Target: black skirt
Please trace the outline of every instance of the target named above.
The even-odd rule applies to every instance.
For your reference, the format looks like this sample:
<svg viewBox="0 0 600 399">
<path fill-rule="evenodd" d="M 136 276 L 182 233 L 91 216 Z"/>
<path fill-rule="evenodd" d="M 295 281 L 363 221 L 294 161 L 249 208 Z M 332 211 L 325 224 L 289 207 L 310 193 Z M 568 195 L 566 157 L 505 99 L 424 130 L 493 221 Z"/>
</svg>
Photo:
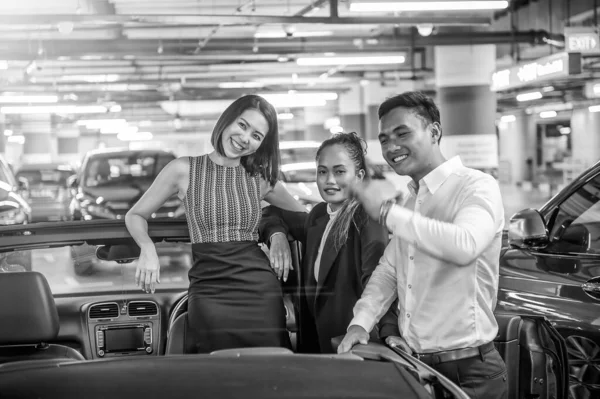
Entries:
<svg viewBox="0 0 600 399">
<path fill-rule="evenodd" d="M 270 265 L 268 258 L 256 242 L 228 242 L 226 243 L 201 243 L 192 245 L 194 264 L 188 274 L 190 280 L 188 306 L 188 321 L 190 330 L 187 336 L 186 348 L 195 353 L 209 353 L 216 350 L 250 347 L 291 347 L 286 324 L 281 285 Z"/>
</svg>

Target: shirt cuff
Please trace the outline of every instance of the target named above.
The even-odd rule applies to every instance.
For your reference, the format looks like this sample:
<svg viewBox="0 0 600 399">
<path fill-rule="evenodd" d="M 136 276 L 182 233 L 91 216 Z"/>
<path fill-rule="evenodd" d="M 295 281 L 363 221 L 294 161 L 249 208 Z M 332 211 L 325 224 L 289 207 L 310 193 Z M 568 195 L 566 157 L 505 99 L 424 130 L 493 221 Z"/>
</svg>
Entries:
<svg viewBox="0 0 600 399">
<path fill-rule="evenodd" d="M 394 233 L 397 227 L 401 227 L 405 225 L 410 222 L 414 214 L 414 212 L 400 205 L 395 204 L 391 208 L 388 213 L 387 217 L 385 221 L 386 226 L 390 232 Z"/>
<path fill-rule="evenodd" d="M 270 244 L 273 237 L 277 235 L 281 235 L 280 234 L 285 236 L 287 240 L 287 234 L 283 232 L 276 232 L 272 234 L 271 233 L 271 237 L 270 235 L 268 242 L 269 240 L 269 244 Z"/>
<path fill-rule="evenodd" d="M 376 323 L 375 318 L 369 315 L 362 313 L 364 314 L 359 314 L 354 317 L 349 324 L 349 325 L 347 329 L 348 332 L 349 328 L 353 326 L 353 325 L 362 327 L 369 334 L 374 327 Z"/>
</svg>

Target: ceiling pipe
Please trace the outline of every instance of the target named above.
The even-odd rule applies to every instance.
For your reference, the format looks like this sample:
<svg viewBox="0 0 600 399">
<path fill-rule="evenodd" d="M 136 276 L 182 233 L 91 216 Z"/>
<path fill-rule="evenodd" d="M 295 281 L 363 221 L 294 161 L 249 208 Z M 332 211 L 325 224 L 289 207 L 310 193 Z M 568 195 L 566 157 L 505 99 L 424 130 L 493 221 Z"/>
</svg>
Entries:
<svg viewBox="0 0 600 399">
<path fill-rule="evenodd" d="M 460 26 L 473 26 L 478 25 L 489 26 L 491 22 L 491 16 L 462 16 L 458 15 L 434 16 L 425 14 L 406 17 L 401 16 L 387 17 L 334 17 L 328 16 L 320 17 L 266 15 L 199 14 L 185 15 L 176 14 L 166 15 L 138 15 L 110 14 L 106 15 L 94 14 L 58 14 L 38 15 L 2 14 L 0 18 L 0 24 L 7 25 L 37 25 L 56 24 L 60 22 L 86 23 L 90 24 L 123 23 L 148 24 L 175 24 L 181 26 L 195 26 L 206 25 L 210 26 L 240 24 L 335 24 L 339 25 L 374 24 L 387 24 L 411 26 L 427 23 L 437 25 Z M 214 23 L 219 20 L 219 24 Z"/>
<path fill-rule="evenodd" d="M 331 51 L 338 53 L 351 53 L 396 52 L 413 47 L 455 45 L 498 44 L 524 43 L 535 45 L 544 45 L 552 43 L 558 47 L 564 46 L 564 36 L 560 34 L 551 35 L 543 30 L 513 32 L 509 31 L 497 32 L 469 32 L 447 33 L 424 37 L 418 36 L 414 38 L 414 45 L 409 34 L 396 37 L 383 36 L 362 39 L 376 39 L 378 44 L 366 45 L 360 50 L 353 41 L 357 38 L 349 37 L 336 37 L 301 39 L 267 39 L 261 40 L 259 52 L 253 54 L 254 39 L 213 39 L 200 54 L 195 56 L 201 61 L 203 55 L 209 59 L 212 55 L 235 54 L 264 56 L 268 54 L 295 54 L 320 53 Z M 62 56 L 75 57 L 94 55 L 152 57 L 156 57 L 156 40 L 146 39 L 134 39 L 121 42 L 98 40 L 81 41 L 75 40 L 46 41 L 45 59 Z M 27 40 L 4 40 L 0 39 L 0 45 L 3 49 L 3 58 L 13 60 L 30 60 L 36 49 L 31 49 Z M 170 56 L 191 55 L 198 44 L 194 38 L 186 40 L 162 40 L 163 52 L 160 59 L 168 60 Z"/>
</svg>

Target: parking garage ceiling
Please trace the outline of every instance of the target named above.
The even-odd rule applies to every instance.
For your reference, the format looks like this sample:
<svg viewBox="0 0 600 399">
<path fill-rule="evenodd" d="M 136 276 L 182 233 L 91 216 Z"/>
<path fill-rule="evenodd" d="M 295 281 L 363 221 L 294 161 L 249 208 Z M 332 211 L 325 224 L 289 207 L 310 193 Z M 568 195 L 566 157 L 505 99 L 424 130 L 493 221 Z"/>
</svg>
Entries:
<svg viewBox="0 0 600 399">
<path fill-rule="evenodd" d="M 0 82 L 5 93 L 55 94 L 60 104 L 104 105 L 118 111 L 129 120 L 164 122 L 164 129 L 171 129 L 171 120 L 182 117 L 179 130 L 194 131 L 210 122 L 219 111 L 202 110 L 181 115 L 186 102 L 201 100 L 218 104 L 218 100 L 229 100 L 245 93 L 285 92 L 289 90 L 343 92 L 360 81 L 390 86 L 401 80 L 418 80 L 434 91 L 432 49 L 436 45 L 497 44 L 498 65 L 513 64 L 564 50 L 563 27 L 570 25 L 594 25 L 597 19 L 596 0 L 572 0 L 510 1 L 506 10 L 454 11 L 355 12 L 357 0 L 53 0 L 23 0 L 0 3 Z M 570 101 L 582 98 L 583 79 L 594 78 L 598 71 L 595 59 L 587 58 L 582 76 L 552 83 L 554 90 L 544 101 Z M 354 58 L 365 56 L 403 59 L 403 63 L 362 65 L 354 63 Z M 498 95 L 499 110 L 517 107 L 514 92 L 503 92 Z M 313 61 L 317 57 L 335 59 L 325 66 Z"/>
</svg>

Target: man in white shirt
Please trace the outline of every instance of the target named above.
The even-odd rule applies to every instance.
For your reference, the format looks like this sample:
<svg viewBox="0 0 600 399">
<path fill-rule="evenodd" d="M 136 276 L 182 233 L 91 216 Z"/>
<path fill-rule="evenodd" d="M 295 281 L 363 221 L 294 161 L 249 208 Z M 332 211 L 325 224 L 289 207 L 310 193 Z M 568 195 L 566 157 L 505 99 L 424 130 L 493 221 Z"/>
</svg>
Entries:
<svg viewBox="0 0 600 399">
<path fill-rule="evenodd" d="M 354 317 L 338 349 L 340 353 L 348 351 L 357 343 L 367 344 L 370 330 L 398 297 L 399 329 L 402 337 L 388 338 L 387 344 L 399 346 L 442 373 L 458 385 L 473 398 L 505 398 L 507 394 L 506 366 L 493 344 L 498 328 L 494 315 L 499 277 L 499 256 L 504 218 L 504 212 L 498 184 L 491 175 L 463 166 L 459 157 L 444 159 L 439 146 L 442 135 L 439 111 L 432 99 L 419 92 L 408 92 L 386 100 L 379 108 L 379 138 L 385 159 L 397 174 L 411 176 L 410 195 L 398 204 L 392 198 L 395 190 L 384 182 L 372 181 L 354 187 L 355 194 L 369 215 L 387 226 L 393 236 L 354 310 Z"/>
</svg>

